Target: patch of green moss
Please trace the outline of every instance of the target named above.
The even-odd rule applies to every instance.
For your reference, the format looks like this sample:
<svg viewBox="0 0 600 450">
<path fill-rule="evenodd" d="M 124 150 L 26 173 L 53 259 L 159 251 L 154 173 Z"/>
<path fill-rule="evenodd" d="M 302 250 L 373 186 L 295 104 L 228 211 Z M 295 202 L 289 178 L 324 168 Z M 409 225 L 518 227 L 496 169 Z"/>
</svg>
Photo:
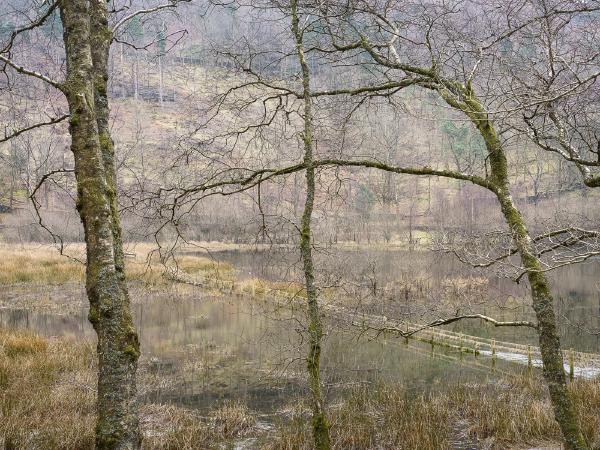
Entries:
<svg viewBox="0 0 600 450">
<path fill-rule="evenodd" d="M 134 345 L 130 344 L 124 348 L 123 352 L 130 357 L 135 360 L 139 359 L 140 352 Z"/>
</svg>

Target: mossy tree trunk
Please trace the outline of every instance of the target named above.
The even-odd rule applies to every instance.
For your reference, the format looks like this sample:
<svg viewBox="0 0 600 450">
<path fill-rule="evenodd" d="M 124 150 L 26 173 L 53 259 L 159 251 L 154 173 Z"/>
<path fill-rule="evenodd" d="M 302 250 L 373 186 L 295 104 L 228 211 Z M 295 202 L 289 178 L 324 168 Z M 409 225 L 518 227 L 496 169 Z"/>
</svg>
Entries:
<svg viewBox="0 0 600 450">
<path fill-rule="evenodd" d="M 527 274 L 530 285 L 533 306 L 538 324 L 538 335 L 544 375 L 549 391 L 556 419 L 561 429 L 567 449 L 572 450 L 589 448 L 584 440 L 578 424 L 574 406 L 567 388 L 563 359 L 554 306 L 554 302 L 546 276 L 542 271 L 540 262 L 533 252 L 532 241 L 520 211 L 516 208 L 508 191 L 501 189 L 497 195 L 507 222 L 512 231 L 513 236 L 520 254 L 523 267 L 527 270 Z"/>
<path fill-rule="evenodd" d="M 553 298 L 550 291 L 549 283 L 542 269 L 541 261 L 536 254 L 531 237 L 527 229 L 523 216 L 513 202 L 509 188 L 508 165 L 504 149 L 495 129 L 494 125 L 474 91 L 471 80 L 463 84 L 455 80 L 444 78 L 435 65 L 429 68 L 425 68 L 403 63 L 392 44 L 385 47 L 388 54 L 379 53 L 364 35 L 359 42 L 339 49 L 354 49 L 361 46 L 380 65 L 416 76 L 396 82 L 394 88 L 404 87 L 408 84 L 415 84 L 437 92 L 448 105 L 466 115 L 477 129 L 485 142 L 490 166 L 490 174 L 483 180 L 478 177 L 468 177 L 459 172 L 447 171 L 438 171 L 441 176 L 458 179 L 467 179 L 486 188 L 495 194 L 500 204 L 501 210 L 510 229 L 524 269 L 527 274 L 532 296 L 532 304 L 538 323 L 538 333 L 544 376 L 548 386 L 557 422 L 560 426 L 567 449 L 587 449 L 567 387 Z M 370 91 L 379 90 L 379 87 L 369 87 Z M 389 91 L 389 86 L 383 86 L 382 90 Z M 385 23 L 394 29 L 394 25 L 389 22 Z M 402 173 L 411 173 L 407 169 Z"/>
<path fill-rule="evenodd" d="M 67 98 L 70 114 L 71 149 L 74 155 L 78 197 L 77 208 L 84 227 L 87 256 L 86 289 L 90 305 L 89 319 L 97 333 L 98 341 L 97 347 L 99 368 L 97 410 L 96 445 L 97 449 L 134 449 L 140 446 L 136 392 L 136 374 L 139 355 L 139 343 L 133 323 L 124 275 L 122 243 L 116 200 L 116 184 L 112 143 L 108 130 L 108 108 L 106 89 L 108 76 L 107 59 L 111 36 L 107 21 L 106 3 L 101 0 L 62 0 L 59 5 L 64 32 L 64 40 L 67 62 L 67 76 L 63 90 Z"/>
<path fill-rule="evenodd" d="M 310 72 L 305 56 L 303 42 L 303 33 L 299 27 L 299 20 L 297 0 L 292 0 L 291 4 L 292 20 L 292 30 L 296 43 L 296 50 L 302 73 L 304 109 L 304 128 L 302 138 L 304 146 L 304 162 L 306 166 L 306 197 L 301 222 L 300 250 L 303 266 L 307 299 L 307 307 L 309 342 L 309 350 L 307 360 L 307 368 L 312 399 L 312 422 L 314 445 L 317 450 L 330 450 L 329 424 L 326 416 L 321 386 L 320 370 L 321 344 L 323 336 L 323 326 L 318 304 L 318 291 L 315 284 L 314 269 L 314 263 L 312 253 L 312 235 L 311 225 L 315 193 L 315 182 L 314 151 L 312 99 L 310 93 Z"/>
<path fill-rule="evenodd" d="M 522 267 L 526 270 L 531 292 L 533 306 L 538 324 L 539 343 L 543 365 L 543 372 L 549 391 L 556 419 L 561 429 L 568 450 L 588 449 L 579 427 L 573 403 L 567 388 L 566 379 L 553 299 L 547 278 L 542 270 L 541 262 L 536 254 L 531 237 L 522 214 L 515 205 L 510 193 L 508 175 L 508 165 L 505 152 L 492 122 L 471 87 L 467 86 L 455 86 L 460 99 L 459 101 L 443 88 L 440 93 L 449 105 L 459 109 L 465 113 L 476 127 L 485 141 L 490 165 L 489 181 L 498 200 L 504 217 L 510 229 L 515 244 L 520 256 Z"/>
</svg>

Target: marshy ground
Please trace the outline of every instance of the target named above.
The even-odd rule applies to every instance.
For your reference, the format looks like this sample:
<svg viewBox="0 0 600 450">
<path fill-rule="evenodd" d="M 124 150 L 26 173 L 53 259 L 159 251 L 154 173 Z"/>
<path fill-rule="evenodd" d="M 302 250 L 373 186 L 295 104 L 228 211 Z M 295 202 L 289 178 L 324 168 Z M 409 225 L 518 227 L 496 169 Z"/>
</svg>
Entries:
<svg viewBox="0 0 600 450">
<path fill-rule="evenodd" d="M 296 284 L 258 279 L 254 274 L 238 277 L 231 263 L 219 263 L 205 257 L 188 255 L 177 260 L 181 273 L 191 280 L 235 281 L 235 288 L 248 294 L 234 301 L 212 282 L 210 289 L 174 281 L 164 276 L 164 267 L 145 257 L 130 260 L 128 266 L 137 325 L 141 332 L 142 356 L 138 378 L 144 449 L 254 448 L 269 449 L 311 449 L 310 408 L 304 400 L 303 348 L 293 324 L 298 323 L 285 305 L 270 305 L 263 292 L 268 288 L 303 297 Z M 496 372 L 483 370 L 486 363 L 449 351 L 431 355 L 416 346 L 396 342 L 356 341 L 354 335 L 331 332 L 327 339 L 324 368 L 331 417 L 333 442 L 335 449 L 460 449 L 558 447 L 560 435 L 539 372 L 496 367 Z M 94 339 L 85 320 L 85 294 L 82 286 L 83 266 L 56 254 L 55 249 L 24 247 L 3 249 L 0 283 L 4 288 L 0 335 L 0 436 L 5 448 L 42 449 L 84 449 L 93 447 L 95 376 Z M 586 439 L 594 449 L 600 447 L 600 380 L 576 380 L 570 384 Z M 351 357 L 342 348 L 352 346 Z"/>
</svg>

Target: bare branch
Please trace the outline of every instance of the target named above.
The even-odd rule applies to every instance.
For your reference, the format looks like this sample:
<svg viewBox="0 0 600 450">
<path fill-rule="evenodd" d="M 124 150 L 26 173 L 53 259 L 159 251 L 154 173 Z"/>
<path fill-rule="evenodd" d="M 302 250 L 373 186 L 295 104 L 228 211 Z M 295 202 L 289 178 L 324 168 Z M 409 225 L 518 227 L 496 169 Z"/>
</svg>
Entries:
<svg viewBox="0 0 600 450">
<path fill-rule="evenodd" d="M 0 138 L 0 143 L 5 142 L 22 134 L 28 131 L 41 127 L 55 124 L 61 122 L 71 116 L 67 114 L 53 119 L 47 122 L 42 122 L 14 131 L 10 134 L 5 136 L 4 138 Z"/>
<path fill-rule="evenodd" d="M 537 329 L 538 325 L 532 322 L 526 321 L 500 321 L 488 316 L 480 314 L 468 314 L 442 319 L 438 319 L 412 330 L 407 331 L 395 326 L 373 326 L 362 323 L 355 323 L 353 324 L 367 330 L 376 331 L 378 335 L 387 332 L 392 332 L 406 338 L 413 336 L 418 333 L 427 329 L 450 324 L 459 321 L 467 319 L 480 319 L 491 324 L 495 327 L 527 327 Z"/>
<path fill-rule="evenodd" d="M 163 4 L 150 8 L 139 10 L 125 16 L 113 25 L 112 30 L 113 34 L 122 26 L 130 20 L 140 15 L 147 14 L 159 11 L 164 9 L 177 7 L 178 3 L 189 2 L 192 0 L 169 0 L 168 3 Z"/>
<path fill-rule="evenodd" d="M 31 70 L 19 65 L 8 58 L 1 54 L 0 55 L 0 61 L 2 61 L 7 65 L 15 69 L 18 73 L 40 79 L 41 80 L 59 90 L 64 93 L 65 89 L 63 83 L 61 83 L 52 79 L 47 76 L 35 71 Z"/>
</svg>

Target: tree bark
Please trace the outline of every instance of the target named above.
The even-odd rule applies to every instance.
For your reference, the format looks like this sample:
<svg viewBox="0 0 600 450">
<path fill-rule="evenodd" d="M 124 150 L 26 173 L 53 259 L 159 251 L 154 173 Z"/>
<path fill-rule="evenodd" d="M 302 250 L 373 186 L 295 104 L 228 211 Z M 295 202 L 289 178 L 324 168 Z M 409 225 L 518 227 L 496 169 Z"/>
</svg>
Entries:
<svg viewBox="0 0 600 450">
<path fill-rule="evenodd" d="M 304 145 L 304 162 L 306 166 L 306 198 L 301 223 L 300 251 L 303 263 L 307 301 L 308 328 L 309 338 L 309 351 L 307 359 L 307 367 L 309 378 L 309 386 L 312 396 L 312 424 L 315 449 L 320 450 L 330 450 L 329 424 L 326 416 L 321 388 L 320 369 L 321 343 L 323 335 L 323 328 L 318 303 L 318 293 L 314 279 L 314 264 L 312 254 L 311 224 L 315 192 L 315 173 L 313 149 L 313 124 L 312 101 L 310 94 L 310 72 L 305 57 L 303 45 L 302 34 L 299 28 L 299 19 L 297 5 L 297 0 L 292 0 L 291 6 L 292 14 L 292 31 L 295 37 L 297 55 L 301 66 L 302 74 L 304 102 L 304 129 L 302 138 Z"/>
<path fill-rule="evenodd" d="M 516 208 L 510 194 L 508 176 L 508 165 L 503 147 L 492 124 L 475 94 L 467 87 L 464 104 L 459 105 L 477 128 L 485 141 L 489 157 L 491 171 L 489 180 L 493 185 L 505 219 L 510 229 L 521 259 L 522 264 L 527 273 L 532 299 L 532 303 L 538 323 L 538 334 L 544 377 L 548 386 L 556 420 L 560 426 L 567 449 L 572 450 L 588 449 L 587 445 L 580 430 L 572 400 L 567 388 L 561 348 L 555 313 L 549 283 L 544 273 L 539 259 L 535 254 L 532 241 L 521 212 Z M 442 93 L 442 95 L 452 107 L 458 105 Z"/>
<path fill-rule="evenodd" d="M 107 60 L 111 37 L 107 21 L 106 4 L 101 0 L 64 0 L 59 4 L 64 32 L 63 36 L 67 60 L 67 77 L 64 88 L 70 111 L 71 150 L 74 156 L 78 196 L 77 208 L 84 227 L 87 257 L 86 289 L 90 305 L 89 319 L 97 333 L 98 341 L 97 347 L 99 368 L 97 406 L 96 449 L 134 449 L 140 446 L 136 392 L 136 374 L 139 355 L 139 343 L 133 323 L 125 280 L 121 234 L 116 199 L 116 187 L 113 146 L 108 129 L 108 105 L 106 91 L 108 77 Z"/>
<path fill-rule="evenodd" d="M 478 130 L 485 142 L 491 171 L 484 183 L 477 183 L 491 190 L 499 200 L 504 217 L 511 230 L 530 283 L 533 307 L 538 321 L 540 350 L 544 367 L 544 376 L 548 386 L 557 422 L 560 426 L 567 449 L 587 449 L 588 447 L 583 438 L 566 384 L 562 355 L 553 304 L 548 281 L 541 269 L 541 263 L 534 251 L 531 238 L 525 224 L 523 216 L 513 203 L 509 187 L 506 155 L 492 122 L 474 91 L 470 80 L 465 84 L 441 77 L 436 69 L 424 68 L 403 64 L 398 57 L 393 46 L 388 47 L 391 53 L 391 59 L 378 54 L 366 38 L 362 38 L 360 44 L 375 60 L 382 65 L 426 78 L 426 81 L 417 83 L 425 88 L 437 91 L 447 104 L 465 114 Z M 449 175 L 450 178 L 464 179 L 464 176 Z"/>
</svg>

